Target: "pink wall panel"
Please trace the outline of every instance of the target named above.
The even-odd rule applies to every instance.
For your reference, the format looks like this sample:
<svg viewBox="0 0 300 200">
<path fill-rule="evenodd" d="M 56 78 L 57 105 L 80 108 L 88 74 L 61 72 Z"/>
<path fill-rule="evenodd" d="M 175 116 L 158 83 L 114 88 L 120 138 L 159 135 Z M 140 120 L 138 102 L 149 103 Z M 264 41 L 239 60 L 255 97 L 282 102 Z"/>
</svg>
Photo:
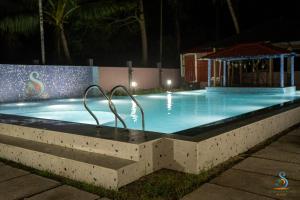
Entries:
<svg viewBox="0 0 300 200">
<path fill-rule="evenodd" d="M 100 84 L 105 90 L 109 90 L 113 87 L 120 84 L 124 85 L 128 87 L 128 67 L 99 67 L 99 74 Z M 148 89 L 155 88 L 159 87 L 159 72 L 157 68 L 132 68 L 133 70 L 132 76 L 132 80 L 138 83 L 137 89 Z M 168 79 L 172 79 L 172 87 L 178 87 L 180 83 L 180 69 L 162 69 L 162 81 L 165 86 Z"/>
<path fill-rule="evenodd" d="M 106 90 L 110 90 L 111 89 L 115 86 L 120 84 L 125 86 L 128 87 L 128 68 L 124 67 L 100 67 L 99 70 L 99 72 L 100 86 Z"/>
</svg>

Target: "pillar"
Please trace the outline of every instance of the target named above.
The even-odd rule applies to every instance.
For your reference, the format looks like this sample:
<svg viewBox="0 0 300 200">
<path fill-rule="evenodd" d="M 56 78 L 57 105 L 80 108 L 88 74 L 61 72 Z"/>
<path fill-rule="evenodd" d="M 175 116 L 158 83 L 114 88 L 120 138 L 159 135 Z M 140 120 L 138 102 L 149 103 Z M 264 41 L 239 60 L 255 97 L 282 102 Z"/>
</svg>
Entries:
<svg viewBox="0 0 300 200">
<path fill-rule="evenodd" d="M 132 61 L 127 61 L 126 64 L 128 68 L 128 87 L 131 92 L 132 87 L 131 89 L 132 86 L 131 83 L 132 85 L 132 72 L 133 74 L 132 65 Z"/>
<path fill-rule="evenodd" d="M 243 81 L 243 71 L 241 63 L 239 63 L 239 69 L 240 83 L 240 87 L 242 85 Z"/>
<path fill-rule="evenodd" d="M 198 83 L 198 67 L 197 58 L 197 54 L 194 54 L 194 59 L 195 69 L 194 67 L 195 71 L 195 82 Z"/>
<path fill-rule="evenodd" d="M 208 87 L 212 86 L 211 85 L 211 67 L 212 63 L 211 59 L 208 59 Z"/>
<path fill-rule="evenodd" d="M 274 75 L 273 70 L 273 60 L 271 57 L 269 60 L 269 86 L 272 86 L 273 84 L 273 79 Z"/>
<path fill-rule="evenodd" d="M 290 68 L 291 72 L 290 70 L 291 76 L 291 86 L 294 86 L 295 85 L 294 80 L 294 56 L 291 56 L 290 61 Z"/>
<path fill-rule="evenodd" d="M 216 87 L 216 60 L 214 60 L 213 63 L 213 78 L 214 76 L 213 86 Z"/>
<path fill-rule="evenodd" d="M 226 84 L 226 80 L 227 72 L 226 65 L 226 61 L 223 61 L 223 85 L 225 88 Z"/>
<path fill-rule="evenodd" d="M 280 55 L 280 87 L 284 87 L 284 55 Z"/>
</svg>

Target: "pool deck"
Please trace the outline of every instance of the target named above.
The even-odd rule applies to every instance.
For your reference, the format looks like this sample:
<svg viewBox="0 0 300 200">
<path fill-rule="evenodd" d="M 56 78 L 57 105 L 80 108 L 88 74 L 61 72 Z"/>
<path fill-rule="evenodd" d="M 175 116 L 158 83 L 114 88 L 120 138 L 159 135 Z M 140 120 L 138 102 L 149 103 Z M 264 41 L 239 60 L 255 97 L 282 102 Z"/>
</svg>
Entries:
<svg viewBox="0 0 300 200">
<path fill-rule="evenodd" d="M 0 182 L 0 199 L 7 200 L 19 199 L 38 200 L 53 200 L 51 199 L 62 200 L 74 199 L 81 200 L 107 200 L 107 198 L 101 198 L 98 196 L 75 188 L 67 185 L 63 185 L 59 182 L 50 179 L 35 175 L 21 169 L 15 168 L 0 162 L 0 175 L 1 173 Z"/>
<path fill-rule="evenodd" d="M 203 185 L 193 192 L 185 196 L 182 200 L 212 200 L 230 200 L 251 199 L 261 200 L 284 199 L 300 199 L 300 128 L 296 128 L 287 134 L 263 149 L 251 155 L 246 159 L 242 161 L 209 182 Z M 65 185 L 63 185 L 59 182 L 32 174 L 29 172 L 6 165 L 0 162 L 0 199 L 28 199 L 33 200 L 68 199 L 89 200 L 107 200 L 107 198 L 100 198 L 99 196 Z M 278 171 L 286 172 L 289 183 L 287 192 L 273 191 L 274 184 L 278 178 Z"/>
<path fill-rule="evenodd" d="M 210 199 L 219 200 L 238 200 L 242 199 L 246 200 L 250 200 L 254 199 L 259 200 L 284 199 L 300 199 L 300 128 L 297 128 L 279 139 L 263 149 L 253 154 L 249 157 L 231 168 L 212 180 L 208 183 L 206 183 L 191 193 L 185 196 L 182 200 L 212 200 Z M 275 183 L 278 179 L 278 173 L 282 171 L 286 172 L 289 184 L 288 186 L 288 190 L 284 191 L 277 191 L 273 189 Z"/>
</svg>

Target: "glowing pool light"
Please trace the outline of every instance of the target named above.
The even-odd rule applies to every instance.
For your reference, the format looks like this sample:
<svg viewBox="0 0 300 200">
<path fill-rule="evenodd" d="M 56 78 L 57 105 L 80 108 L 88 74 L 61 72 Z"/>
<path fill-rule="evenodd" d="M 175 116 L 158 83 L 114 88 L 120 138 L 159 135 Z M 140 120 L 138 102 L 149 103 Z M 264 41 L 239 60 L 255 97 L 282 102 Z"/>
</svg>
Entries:
<svg viewBox="0 0 300 200">
<path fill-rule="evenodd" d="M 70 105 L 57 104 L 53 105 L 45 106 L 48 108 L 58 110 L 66 109 L 70 109 L 71 106 Z"/>
<path fill-rule="evenodd" d="M 25 106 L 29 104 L 21 102 L 20 103 L 16 103 L 15 105 L 20 106 Z"/>
</svg>

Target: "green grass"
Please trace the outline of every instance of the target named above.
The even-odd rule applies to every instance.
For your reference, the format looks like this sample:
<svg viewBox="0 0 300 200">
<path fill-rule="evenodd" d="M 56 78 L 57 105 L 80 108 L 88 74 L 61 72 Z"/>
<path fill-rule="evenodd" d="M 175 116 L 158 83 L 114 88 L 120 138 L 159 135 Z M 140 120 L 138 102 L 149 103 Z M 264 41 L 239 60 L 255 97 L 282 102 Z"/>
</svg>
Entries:
<svg viewBox="0 0 300 200">
<path fill-rule="evenodd" d="M 114 190 L 109 190 L 102 187 L 96 186 L 82 182 L 76 181 L 50 173 L 50 172 L 38 170 L 27 166 L 0 158 L 0 161 L 8 165 L 18 168 L 23 169 L 30 172 L 44 177 L 56 180 L 64 184 L 70 185 L 79 189 L 99 195 L 101 197 L 107 197 L 111 199 L 120 200 L 135 200 L 139 199 L 146 200 L 158 200 L 162 199 L 167 200 L 175 200 L 179 199 L 189 192 L 191 192 L 202 184 L 206 182 L 237 162 L 240 158 L 236 159 L 236 158 L 230 160 L 222 164 L 207 171 L 202 172 L 197 175 L 190 174 L 164 169 L 157 171 L 119 189 L 118 191 Z"/>
</svg>

